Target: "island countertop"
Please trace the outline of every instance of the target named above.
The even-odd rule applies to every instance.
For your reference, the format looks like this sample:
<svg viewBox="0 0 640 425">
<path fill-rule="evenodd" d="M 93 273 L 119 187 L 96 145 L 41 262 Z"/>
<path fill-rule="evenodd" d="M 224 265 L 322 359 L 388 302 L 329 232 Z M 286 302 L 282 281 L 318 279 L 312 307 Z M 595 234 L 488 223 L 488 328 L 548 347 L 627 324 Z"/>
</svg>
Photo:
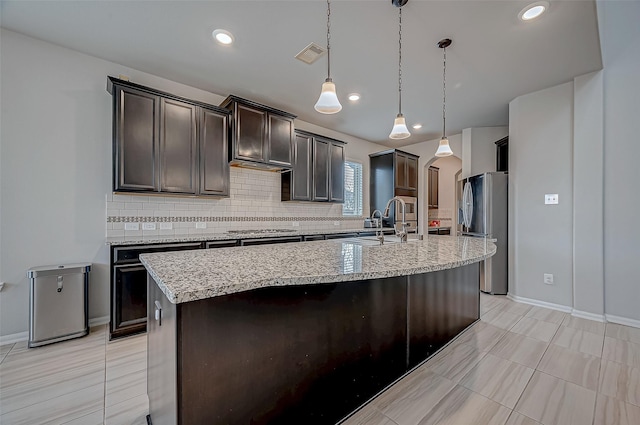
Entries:
<svg viewBox="0 0 640 425">
<path fill-rule="evenodd" d="M 495 254 L 497 245 L 487 239 L 481 238 L 430 235 L 422 240 L 413 240 L 406 243 L 386 243 L 382 246 L 373 238 L 356 238 L 294 243 L 146 254 L 140 256 L 141 261 L 171 303 L 177 304 L 265 287 L 343 282 L 419 274 L 458 267 L 478 262 Z"/>
</svg>

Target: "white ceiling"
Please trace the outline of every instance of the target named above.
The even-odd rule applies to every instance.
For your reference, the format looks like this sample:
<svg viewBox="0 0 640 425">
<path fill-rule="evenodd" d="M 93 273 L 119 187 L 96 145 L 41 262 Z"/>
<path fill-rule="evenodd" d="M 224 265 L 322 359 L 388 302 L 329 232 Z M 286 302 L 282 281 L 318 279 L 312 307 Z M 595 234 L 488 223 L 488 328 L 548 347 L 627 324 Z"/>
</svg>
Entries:
<svg viewBox="0 0 640 425">
<path fill-rule="evenodd" d="M 520 95 L 569 81 L 575 76 L 602 68 L 595 5 L 593 0 L 552 1 L 549 11 L 537 20 L 526 23 L 517 18 L 518 11 L 535 0 L 481 1 L 436 1 L 410 0 L 403 8 L 403 112 L 409 126 L 419 121 L 424 127 L 405 140 L 391 142 L 388 138 L 398 107 L 397 87 L 398 9 L 388 0 L 365 1 L 345 0 L 332 2 L 331 34 L 332 74 L 344 110 L 335 115 L 321 115 L 313 109 L 326 74 L 326 55 L 310 66 L 293 57 L 311 41 L 326 46 L 326 2 L 322 0 L 248 1 L 4 1 L 0 2 L 2 27 L 172 80 L 222 95 L 234 94 L 294 113 L 302 120 L 375 142 L 397 147 L 440 137 L 442 122 L 442 50 L 435 44 L 444 37 L 453 38 L 453 44 L 447 51 L 447 134 L 456 134 L 466 127 L 508 125 L 508 102 Z M 212 42 L 211 31 L 223 27 L 235 35 L 233 47 L 224 47 Z M 347 93 L 358 92 L 363 98 L 356 104 L 347 101 Z"/>
</svg>

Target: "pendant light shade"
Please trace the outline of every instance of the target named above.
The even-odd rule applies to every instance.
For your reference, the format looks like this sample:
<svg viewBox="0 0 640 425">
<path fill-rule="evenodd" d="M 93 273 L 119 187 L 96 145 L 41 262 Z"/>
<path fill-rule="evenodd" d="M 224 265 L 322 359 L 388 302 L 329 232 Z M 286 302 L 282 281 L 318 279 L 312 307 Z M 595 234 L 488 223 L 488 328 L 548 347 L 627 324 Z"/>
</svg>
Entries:
<svg viewBox="0 0 640 425">
<path fill-rule="evenodd" d="M 454 155 L 449 145 L 449 141 L 446 135 L 446 48 L 450 46 L 453 40 L 449 39 L 444 39 L 438 42 L 438 47 L 443 49 L 443 118 L 443 125 L 442 136 L 440 141 L 439 146 L 435 154 L 436 157 L 444 157 Z"/>
<path fill-rule="evenodd" d="M 331 12 L 330 5 L 330 0 L 327 0 L 327 62 L 328 68 L 327 77 L 325 81 L 322 85 L 321 93 L 314 107 L 316 111 L 325 114 L 333 114 L 339 112 L 342 108 L 337 96 L 335 85 L 331 79 L 330 68 L 330 16 Z"/>
<path fill-rule="evenodd" d="M 338 112 L 343 108 L 339 101 L 336 92 L 335 84 L 330 80 L 332 79 L 328 78 L 322 85 L 321 93 L 314 107 L 316 111 L 325 114 L 333 114 Z"/>
<path fill-rule="evenodd" d="M 449 141 L 448 138 L 444 137 L 439 141 L 439 146 L 435 154 L 436 157 L 444 157 L 453 155 L 453 153 L 449 145 Z"/>
<path fill-rule="evenodd" d="M 394 124 L 391 132 L 389 138 L 395 140 L 409 138 L 411 135 L 406 125 L 405 119 L 401 111 L 402 99 L 402 78 L 401 80 L 402 73 L 401 69 L 402 59 L 402 6 L 406 4 L 406 0 L 402 1 L 397 0 L 392 3 L 399 9 L 399 44 L 398 67 L 399 70 L 398 75 L 399 107 L 399 111 L 394 121 Z"/>
<path fill-rule="evenodd" d="M 394 121 L 394 125 L 391 132 L 389 136 L 390 139 L 404 139 L 409 137 L 410 133 L 406 125 L 405 119 L 402 114 L 398 114 Z"/>
</svg>

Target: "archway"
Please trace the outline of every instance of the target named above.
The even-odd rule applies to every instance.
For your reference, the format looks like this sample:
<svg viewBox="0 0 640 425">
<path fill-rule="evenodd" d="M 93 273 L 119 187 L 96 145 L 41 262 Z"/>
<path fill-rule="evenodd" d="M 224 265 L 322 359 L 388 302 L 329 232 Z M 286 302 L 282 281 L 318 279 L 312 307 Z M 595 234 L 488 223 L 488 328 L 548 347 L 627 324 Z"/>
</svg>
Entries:
<svg viewBox="0 0 640 425">
<path fill-rule="evenodd" d="M 462 172 L 462 160 L 457 156 L 454 155 L 441 158 L 433 157 L 425 163 L 423 171 L 423 178 L 421 194 L 423 198 L 423 208 L 420 214 L 420 220 L 423 235 L 428 233 L 430 223 L 435 224 L 437 223 L 439 227 L 449 227 L 452 235 L 455 235 L 457 230 L 457 202 L 458 196 L 457 192 L 458 180 Z M 430 187 L 429 174 L 429 167 L 437 168 L 438 187 L 437 194 L 437 202 L 430 198 L 434 197 L 434 190 Z"/>
</svg>

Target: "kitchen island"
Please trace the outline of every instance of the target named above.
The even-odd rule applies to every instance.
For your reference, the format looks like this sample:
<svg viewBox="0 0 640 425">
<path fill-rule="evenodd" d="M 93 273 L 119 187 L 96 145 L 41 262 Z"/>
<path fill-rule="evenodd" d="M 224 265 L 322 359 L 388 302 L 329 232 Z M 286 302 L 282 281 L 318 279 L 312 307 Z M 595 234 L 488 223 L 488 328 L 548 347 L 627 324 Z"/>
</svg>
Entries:
<svg viewBox="0 0 640 425">
<path fill-rule="evenodd" d="M 149 254 L 139 257 L 149 272 L 148 371 L 149 414 L 153 424 L 256 424 L 279 423 L 331 424 L 339 421 L 387 386 L 419 364 L 479 318 L 479 262 L 495 253 L 496 247 L 492 242 L 479 238 L 428 236 L 424 240 L 380 245 L 373 237 L 288 244 Z"/>
</svg>

